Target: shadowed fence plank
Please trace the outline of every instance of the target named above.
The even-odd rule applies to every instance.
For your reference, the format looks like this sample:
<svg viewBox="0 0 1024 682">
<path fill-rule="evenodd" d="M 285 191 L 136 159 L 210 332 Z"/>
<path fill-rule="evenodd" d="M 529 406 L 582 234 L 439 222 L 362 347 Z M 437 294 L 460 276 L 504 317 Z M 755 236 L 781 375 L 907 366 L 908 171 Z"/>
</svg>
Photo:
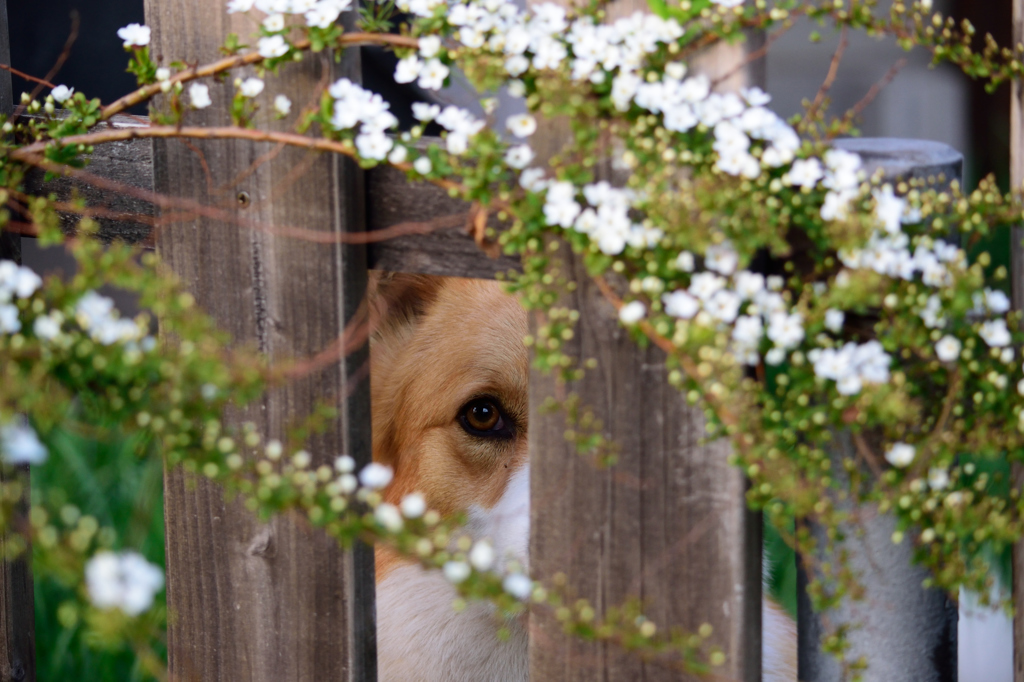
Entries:
<svg viewBox="0 0 1024 682">
<path fill-rule="evenodd" d="M 287 515 L 262 525 L 238 503 L 226 503 L 218 488 L 172 469 L 165 474 L 170 670 L 172 680 L 289 682 L 294 681 L 372 681 L 376 678 L 372 551 L 362 545 L 347 553 L 303 520 Z M 365 248 L 288 240 L 232 223 L 189 217 L 163 226 L 156 240 L 157 249 L 209 313 L 238 340 L 255 343 L 273 362 L 289 356 L 314 354 L 337 340 L 362 303 L 366 282 Z M 284 148 L 268 163 L 257 162 L 271 147 L 224 141 L 172 141 L 154 143 L 154 181 L 157 192 L 187 198 L 273 225 L 294 225 L 335 234 L 363 229 L 363 175 L 345 159 Z M 341 406 L 339 418 L 309 443 L 316 467 L 344 452 L 365 463 L 371 457 L 367 351 L 365 344 L 342 360 L 273 392 L 236 418 L 254 421 L 265 436 L 283 438 L 287 427 L 310 415 L 318 403 Z M 152 53 L 158 58 L 205 62 L 216 58 L 218 45 L 231 30 L 247 36 L 257 27 L 253 19 L 225 14 L 223 3 L 200 0 L 146 0 L 146 18 L 153 31 Z M 280 76 L 266 74 L 267 90 L 258 101 L 266 113 L 275 94 L 285 93 L 299 110 L 311 101 L 320 78 L 359 77 L 359 51 L 349 50 L 339 66 L 322 54 L 281 68 Z M 225 124 L 233 86 L 210 81 L 213 108 L 188 114 L 194 124 Z M 282 129 L 268 114 L 260 114 L 258 125 Z"/>
<path fill-rule="evenodd" d="M 35 676 L 34 606 L 32 577 L 29 562 L 30 548 L 19 559 L 12 561 L 0 561 L 0 682 L 34 682 Z M 0 0 L 0 64 L 10 64 L 10 55 L 6 0 Z M 20 238 L 12 233 L 0 233 L 0 260 L 14 260 L 20 263 Z M 0 69 L 0 113 L 9 114 L 13 109 L 13 93 L 10 73 Z M 21 515 L 11 521 L 15 523 L 27 523 L 29 473 L 26 467 L 19 467 L 14 475 L 23 485 L 26 503 L 21 505 Z M 10 538 L 8 534 L 0 534 L 0 555 L 9 548 Z M 0 473 L 0 483 L 6 483 L 4 475 Z"/>
<path fill-rule="evenodd" d="M 574 596 L 587 598 L 599 614 L 637 597 L 662 634 L 678 628 L 694 633 L 706 622 L 713 626 L 711 641 L 726 653 L 726 664 L 714 671 L 729 680 L 760 681 L 761 520 L 745 506 L 746 481 L 741 471 L 728 465 L 729 445 L 724 440 L 706 444 L 703 411 L 687 405 L 682 393 L 668 384 L 664 353 L 656 348 L 640 349 L 619 325 L 616 313 L 588 276 L 579 258 L 563 248 L 557 254 L 562 272 L 577 288 L 559 303 L 581 311 L 574 338 L 564 350 L 580 364 L 593 357 L 598 364 L 568 388 L 536 370 L 531 375 L 530 449 L 531 453 L 531 572 L 548 585 L 561 573 Z M 666 681 L 683 679 L 679 671 L 661 664 L 645 664 L 615 645 L 591 644 L 563 636 L 561 625 L 548 608 L 535 606 L 531 611 L 530 672 L 532 680 Z M 574 391 L 601 422 L 600 432 L 619 446 L 617 464 L 601 470 L 566 441 L 565 415 L 547 413 L 539 408 L 548 396 L 563 396 Z M 745 54 L 742 47 L 726 47 L 701 57 L 698 68 L 712 76 L 733 71 Z M 546 143 L 534 143 L 543 158 L 558 148 L 557 132 L 549 128 Z M 645 2 L 616 4 L 611 15 L 646 8 Z M 731 88 L 757 77 L 741 68 L 727 86 Z M 545 324 L 543 316 L 534 314 L 533 327 Z"/>
</svg>

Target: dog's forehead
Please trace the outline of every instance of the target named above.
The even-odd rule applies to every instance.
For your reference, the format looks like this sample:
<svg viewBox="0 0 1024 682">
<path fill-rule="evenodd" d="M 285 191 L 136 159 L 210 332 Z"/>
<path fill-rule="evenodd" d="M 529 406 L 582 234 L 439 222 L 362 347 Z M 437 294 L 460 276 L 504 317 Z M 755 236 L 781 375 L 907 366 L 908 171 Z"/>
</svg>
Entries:
<svg viewBox="0 0 1024 682">
<path fill-rule="evenodd" d="M 422 321 L 416 341 L 420 346 L 418 355 L 446 373 L 455 381 L 490 383 L 501 389 L 526 395 L 528 377 L 528 355 L 523 340 L 528 328 L 526 314 L 515 298 L 504 292 L 500 284 L 481 280 L 451 280 L 441 291 Z"/>
</svg>

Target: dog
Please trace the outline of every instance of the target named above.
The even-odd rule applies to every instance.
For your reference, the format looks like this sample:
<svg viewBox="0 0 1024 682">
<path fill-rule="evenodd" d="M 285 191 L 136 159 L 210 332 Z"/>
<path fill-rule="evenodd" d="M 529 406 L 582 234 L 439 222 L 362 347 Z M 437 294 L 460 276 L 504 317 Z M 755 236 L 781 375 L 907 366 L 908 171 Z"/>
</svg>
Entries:
<svg viewBox="0 0 1024 682">
<path fill-rule="evenodd" d="M 468 517 L 467 533 L 475 539 L 490 538 L 498 561 L 497 570 L 514 560 L 528 573 L 529 501 L 529 454 L 527 450 L 529 357 L 523 339 L 528 333 L 527 313 L 498 282 L 418 275 L 373 273 L 370 280 L 371 340 L 371 393 L 374 460 L 393 468 L 395 478 L 384 492 L 385 500 L 397 505 L 407 493 L 421 492 L 430 508 L 446 515 L 462 512 Z M 384 548 L 376 549 L 379 679 L 383 682 L 524 682 L 529 681 L 526 616 L 498 622 L 493 606 L 475 601 L 459 612 L 452 607 L 457 593 L 439 571 L 428 571 Z M 796 682 L 795 630 L 792 621 L 773 601 L 763 601 L 764 679 L 773 682 Z M 503 624 L 508 637 L 496 635 Z"/>
</svg>

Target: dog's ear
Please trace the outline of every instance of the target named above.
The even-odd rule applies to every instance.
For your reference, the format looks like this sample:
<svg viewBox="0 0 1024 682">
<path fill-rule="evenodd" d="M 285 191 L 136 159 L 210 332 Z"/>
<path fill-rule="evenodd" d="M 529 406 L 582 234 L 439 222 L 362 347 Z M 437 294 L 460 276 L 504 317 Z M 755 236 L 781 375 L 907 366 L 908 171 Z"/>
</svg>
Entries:
<svg viewBox="0 0 1024 682">
<path fill-rule="evenodd" d="M 435 299 L 443 285 L 444 277 L 405 273 L 393 273 L 370 270 L 367 295 L 369 300 L 371 328 L 375 333 L 392 326 L 403 326 L 412 324 L 424 313 Z"/>
</svg>

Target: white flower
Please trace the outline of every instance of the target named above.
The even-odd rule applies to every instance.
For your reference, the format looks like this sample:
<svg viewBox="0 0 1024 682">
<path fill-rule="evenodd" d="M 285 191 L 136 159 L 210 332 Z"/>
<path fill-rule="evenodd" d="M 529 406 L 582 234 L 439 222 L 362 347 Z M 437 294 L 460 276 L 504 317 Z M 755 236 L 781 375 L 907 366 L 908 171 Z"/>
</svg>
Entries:
<svg viewBox="0 0 1024 682">
<path fill-rule="evenodd" d="M 35 431 L 23 416 L 18 415 L 11 422 L 4 424 L 0 422 L 0 455 L 5 463 L 14 465 L 33 464 L 41 464 L 47 459 L 48 451 L 40 441 Z"/>
<path fill-rule="evenodd" d="M 419 37 L 419 52 L 422 57 L 426 59 L 429 59 L 436 56 L 441 47 L 441 36 L 431 35 Z"/>
<path fill-rule="evenodd" d="M 418 493 L 412 493 L 403 497 L 400 506 L 401 514 L 407 518 L 412 519 L 421 517 L 426 512 L 426 502 L 423 496 Z"/>
<path fill-rule="evenodd" d="M 395 72 L 394 77 L 395 82 L 404 84 L 413 82 L 419 77 L 425 63 L 419 59 L 416 55 L 410 55 L 398 61 Z"/>
<path fill-rule="evenodd" d="M 765 363 L 772 366 L 776 366 L 785 361 L 786 357 L 785 348 L 774 347 L 765 354 Z"/>
<path fill-rule="evenodd" d="M 137 616 L 149 609 L 155 596 L 164 587 L 164 575 L 159 567 L 146 561 L 140 554 L 129 551 L 118 554 L 105 550 L 96 553 L 87 563 L 85 569 L 85 580 L 88 593 L 93 605 L 101 609 L 118 608 L 130 616 Z"/>
<path fill-rule="evenodd" d="M 901 442 L 897 442 L 891 446 L 889 450 L 885 453 L 886 460 L 895 467 L 904 468 L 910 465 L 916 456 L 916 451 L 914 446 Z"/>
<path fill-rule="evenodd" d="M 335 469 L 340 473 L 350 473 L 355 470 L 356 462 L 350 455 L 341 455 L 335 459 L 334 464 Z M 272 441 L 272 443 L 277 443 L 277 447 L 281 447 L 279 441 Z M 268 444 L 268 451 L 270 447 L 270 444 Z"/>
<path fill-rule="evenodd" d="M 522 138 L 532 135 L 537 130 L 537 123 L 535 118 L 528 114 L 520 114 L 509 117 L 506 122 L 506 128 L 516 136 Z"/>
<path fill-rule="evenodd" d="M 630 325 L 637 323 L 644 318 L 646 314 L 646 310 L 642 302 L 638 301 L 632 301 L 620 307 L 619 314 L 619 319 L 623 324 Z"/>
<path fill-rule="evenodd" d="M 147 26 L 136 23 L 132 23 L 117 30 L 117 34 L 124 42 L 124 48 L 135 47 L 142 47 L 146 46 L 150 43 L 151 35 L 151 29 Z"/>
<path fill-rule="evenodd" d="M 358 486 L 358 480 L 354 475 L 347 473 L 338 477 L 337 482 L 338 489 L 344 494 L 348 495 L 354 492 Z"/>
<path fill-rule="evenodd" d="M 686 272 L 692 272 L 695 266 L 695 260 L 693 254 L 688 251 L 681 251 L 677 257 L 676 262 L 676 267 L 680 270 Z"/>
<path fill-rule="evenodd" d="M 432 169 L 432 164 L 429 158 L 425 156 L 421 156 L 414 161 L 413 166 L 416 172 L 422 175 L 426 175 L 430 173 Z"/>
<path fill-rule="evenodd" d="M 755 348 L 760 343 L 764 332 L 762 320 L 760 316 L 755 316 L 745 315 L 738 318 L 733 329 L 732 338 L 742 346 Z"/>
<path fill-rule="evenodd" d="M 528 70 L 530 62 L 525 56 L 519 55 L 515 55 L 506 59 L 505 66 L 506 73 L 516 78 Z"/>
<path fill-rule="evenodd" d="M 526 576 L 520 573 L 512 573 L 505 577 L 502 584 L 504 591 L 522 601 L 527 600 L 533 591 L 533 582 Z"/>
<path fill-rule="evenodd" d="M 403 518 L 397 507 L 389 503 L 383 502 L 378 505 L 374 511 L 374 518 L 379 524 L 389 531 L 395 533 L 399 532 L 404 526 Z"/>
<path fill-rule="evenodd" d="M 885 186 L 872 192 L 876 201 L 875 216 L 885 231 L 891 234 L 900 233 L 902 220 L 906 207 L 906 200 L 895 195 L 891 185 L 886 184 Z"/>
<path fill-rule="evenodd" d="M 20 298 L 28 298 L 41 286 L 42 280 L 33 270 L 25 266 L 20 266 L 12 261 L 0 261 L 0 304 L 9 301 L 12 296 Z"/>
<path fill-rule="evenodd" d="M 544 190 L 548 186 L 549 181 L 545 179 L 545 173 L 543 169 L 539 168 L 528 168 L 521 173 L 519 181 L 521 186 L 525 189 L 531 192 L 539 192 Z"/>
<path fill-rule="evenodd" d="M 752 300 L 764 290 L 765 284 L 764 276 L 759 273 L 754 273 L 745 270 L 737 273 L 735 277 L 735 289 L 737 294 L 744 300 Z"/>
<path fill-rule="evenodd" d="M 831 309 L 826 310 L 824 322 L 826 328 L 835 333 L 839 333 L 842 329 L 845 318 L 844 312 L 840 310 L 829 308 Z"/>
<path fill-rule="evenodd" d="M 730 242 L 726 241 L 720 244 L 709 246 L 706 251 L 705 256 L 705 266 L 709 269 L 728 275 L 734 271 L 738 262 L 738 254 L 732 246 Z"/>
<path fill-rule="evenodd" d="M 662 300 L 665 307 L 665 312 L 672 316 L 683 319 L 690 319 L 697 313 L 700 308 L 700 304 L 699 300 L 683 290 L 679 290 L 662 296 Z"/>
<path fill-rule="evenodd" d="M 328 0 L 322 0 L 303 14 L 308 26 L 316 28 L 325 29 L 329 28 L 338 18 L 341 12 L 348 8 L 350 1 L 343 2 L 339 2 Z"/>
<path fill-rule="evenodd" d="M 495 551 L 490 541 L 485 539 L 476 542 L 469 553 L 468 558 L 471 565 L 476 569 L 480 571 L 486 571 L 491 569 L 494 565 L 496 557 Z"/>
<path fill-rule="evenodd" d="M 209 89 L 207 85 L 200 83 L 192 83 L 189 89 L 189 97 L 192 106 L 197 109 L 203 109 L 213 104 L 209 94 Z"/>
<path fill-rule="evenodd" d="M 227 12 L 230 13 L 247 12 L 251 10 L 254 4 L 254 0 L 230 0 L 227 4 Z"/>
<path fill-rule="evenodd" d="M 408 151 L 406 147 L 401 145 L 396 145 L 388 155 L 388 162 L 392 164 L 400 164 L 406 161 Z"/>
<path fill-rule="evenodd" d="M 440 114 L 441 110 L 439 105 L 420 102 L 416 102 L 412 104 L 413 117 L 422 122 L 428 122 L 434 119 Z"/>
<path fill-rule="evenodd" d="M 713 3 L 722 7 L 729 8 L 733 8 L 743 4 L 744 0 L 712 0 Z"/>
<path fill-rule="evenodd" d="M 49 341 L 55 339 L 61 333 L 61 325 L 63 321 L 63 315 L 58 311 L 54 311 L 50 314 L 37 317 L 33 325 L 33 332 L 38 338 Z"/>
<path fill-rule="evenodd" d="M 742 301 L 740 297 L 734 292 L 728 289 L 724 289 L 717 292 L 703 303 L 707 312 L 714 318 L 730 324 L 735 319 Z"/>
<path fill-rule="evenodd" d="M 464 154 L 468 148 L 468 139 L 465 134 L 457 132 L 449 132 L 445 139 L 447 151 L 452 154 L 457 155 Z"/>
<path fill-rule="evenodd" d="M 286 54 L 289 49 L 289 45 L 282 35 L 274 35 L 260 38 L 258 42 L 258 51 L 261 57 L 268 59 L 280 57 Z"/>
<path fill-rule="evenodd" d="M 162 82 L 167 81 L 171 77 L 172 73 L 170 69 L 166 67 L 161 67 L 156 70 L 155 75 L 157 81 Z"/>
<path fill-rule="evenodd" d="M 790 171 L 783 176 L 783 182 L 789 185 L 802 187 L 813 188 L 824 175 L 821 163 L 816 159 L 813 158 L 809 159 L 801 159 L 794 161 Z"/>
<path fill-rule="evenodd" d="M 534 154 L 530 146 L 526 144 L 509 148 L 505 156 L 505 161 L 511 168 L 518 169 L 523 169 L 533 160 Z"/>
<path fill-rule="evenodd" d="M 254 77 L 250 77 L 239 84 L 239 91 L 242 96 L 248 98 L 254 98 L 260 94 L 264 89 L 265 85 L 261 79 Z"/>
<path fill-rule="evenodd" d="M 376 160 L 384 160 L 393 146 L 393 142 L 383 131 L 377 130 L 365 133 L 362 133 L 355 138 L 355 142 L 359 155 L 364 158 Z"/>
<path fill-rule="evenodd" d="M 450 72 L 449 68 L 443 64 L 440 60 L 434 58 L 427 61 L 421 70 L 418 82 L 419 87 L 429 90 L 439 90 Z"/>
<path fill-rule="evenodd" d="M 372 462 L 363 468 L 359 475 L 359 480 L 363 486 L 372 490 L 376 490 L 386 487 L 391 481 L 393 477 L 393 472 L 391 467 L 374 462 Z"/>
<path fill-rule="evenodd" d="M 961 343 L 957 338 L 950 335 L 946 335 L 936 344 L 935 348 L 937 357 L 944 362 L 952 362 L 958 358 L 961 350 Z"/>
<path fill-rule="evenodd" d="M 802 323 L 802 315 L 798 313 L 789 314 L 779 311 L 771 313 L 769 317 L 769 326 L 767 336 L 780 348 L 791 348 L 796 346 L 804 339 L 804 331 Z"/>
<path fill-rule="evenodd" d="M 949 486 L 950 480 L 947 469 L 939 467 L 933 467 L 929 469 L 928 476 L 928 484 L 931 489 L 937 491 L 943 490 Z"/>
<path fill-rule="evenodd" d="M 1000 347 L 1009 345 L 1012 340 L 1004 319 L 996 319 L 984 323 L 979 330 L 979 334 L 990 347 Z"/>
<path fill-rule="evenodd" d="M 0 304 L 0 333 L 17 333 L 22 327 L 19 317 L 19 312 L 17 307 L 12 304 Z"/>
<path fill-rule="evenodd" d="M 471 572 L 470 565 L 463 561 L 449 561 L 444 564 L 442 570 L 444 575 L 447 580 L 454 584 L 458 584 L 466 580 L 469 576 Z"/>
<path fill-rule="evenodd" d="M 56 102 L 63 103 L 69 99 L 70 99 L 74 92 L 74 88 L 70 88 L 67 86 L 62 84 L 55 87 L 51 92 L 51 94 Z"/>
<path fill-rule="evenodd" d="M 274 100 L 274 110 L 281 116 L 286 116 L 290 113 L 292 104 L 291 100 L 283 94 L 278 94 Z"/>
<path fill-rule="evenodd" d="M 262 25 L 267 31 L 272 33 L 276 32 L 283 31 L 285 27 L 285 18 L 283 14 L 279 13 L 275 13 L 268 16 L 263 20 Z"/>
<path fill-rule="evenodd" d="M 726 280 L 720 276 L 710 272 L 702 272 L 693 276 L 688 290 L 690 294 L 703 301 L 710 299 L 715 293 L 724 287 Z"/>
</svg>

